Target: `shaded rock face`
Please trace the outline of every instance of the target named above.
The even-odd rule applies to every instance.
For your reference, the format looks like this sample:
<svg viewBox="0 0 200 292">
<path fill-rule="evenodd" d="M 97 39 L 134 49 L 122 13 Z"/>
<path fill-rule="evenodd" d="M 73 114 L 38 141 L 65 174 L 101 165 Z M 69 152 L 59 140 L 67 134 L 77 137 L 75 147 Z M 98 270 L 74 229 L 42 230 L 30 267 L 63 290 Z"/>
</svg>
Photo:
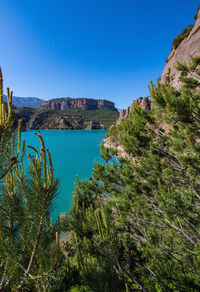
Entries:
<svg viewBox="0 0 200 292">
<path fill-rule="evenodd" d="M 116 111 L 118 110 L 115 107 L 114 103 L 106 100 L 99 100 L 84 98 L 78 98 L 74 99 L 70 98 L 62 98 L 60 99 L 54 99 L 47 101 L 42 102 L 41 106 L 39 107 L 42 109 L 46 109 L 61 110 L 61 111 L 73 109 L 91 110 L 102 109 L 108 109 Z"/>
<path fill-rule="evenodd" d="M 14 118 L 14 128 L 16 129 L 18 125 L 18 120 L 21 119 L 22 121 L 22 130 L 24 131 L 32 129 L 36 130 L 45 129 L 71 130 L 82 129 L 90 130 L 97 129 L 107 129 L 109 125 L 104 124 L 104 119 L 102 122 L 94 119 L 89 119 L 89 117 L 82 115 L 82 116 L 74 114 L 75 115 L 68 115 L 65 111 L 61 112 L 56 111 L 51 109 L 46 109 L 41 111 L 30 108 L 13 108 Z"/>
<path fill-rule="evenodd" d="M 44 128 L 52 128 L 62 130 L 67 130 L 84 129 L 88 130 L 99 129 L 106 129 L 106 126 L 102 124 L 97 121 L 86 121 L 82 119 L 74 120 L 70 120 L 69 117 L 63 116 L 55 116 L 55 115 L 53 111 L 49 110 L 49 111 L 38 113 L 33 114 L 27 125 L 27 129 L 41 129 L 41 125 L 45 125 Z"/>
<path fill-rule="evenodd" d="M 179 90 L 181 86 L 179 79 L 180 74 L 175 67 L 178 61 L 181 62 L 186 62 L 190 56 L 199 55 L 200 53 L 200 10 L 195 24 L 193 28 L 188 37 L 181 42 L 179 46 L 175 49 L 173 48 L 168 58 L 167 59 L 167 63 L 163 71 L 161 78 L 161 83 L 164 83 L 169 73 L 170 75 L 169 76 L 171 80 L 171 84 L 175 89 Z"/>
<path fill-rule="evenodd" d="M 33 108 L 13 108 L 14 120 L 14 127 L 17 128 L 18 124 L 18 120 L 21 119 L 22 121 L 22 130 L 24 131 L 28 129 L 28 123 L 33 115 L 35 111 Z"/>
<path fill-rule="evenodd" d="M 27 129 L 52 129 L 65 130 L 82 129 L 84 125 L 83 120 L 79 119 L 81 120 L 70 121 L 69 118 L 68 118 L 64 116 L 56 116 L 53 110 L 48 110 L 44 112 L 35 112 L 30 119 L 27 125 Z"/>
<path fill-rule="evenodd" d="M 137 99 L 136 99 L 133 104 L 136 103 L 140 106 L 145 110 L 150 110 L 151 108 L 151 101 L 147 98 L 149 97 L 141 97 Z M 117 124 L 118 124 L 123 120 L 130 114 L 132 107 L 132 105 L 127 108 L 128 109 L 123 109 L 120 113 L 119 120 L 118 118 Z"/>
<path fill-rule="evenodd" d="M 42 124 L 47 118 L 51 117 L 52 113 L 50 112 L 41 113 L 36 111 L 31 117 L 27 125 L 27 129 L 40 129 L 40 124 Z"/>
</svg>

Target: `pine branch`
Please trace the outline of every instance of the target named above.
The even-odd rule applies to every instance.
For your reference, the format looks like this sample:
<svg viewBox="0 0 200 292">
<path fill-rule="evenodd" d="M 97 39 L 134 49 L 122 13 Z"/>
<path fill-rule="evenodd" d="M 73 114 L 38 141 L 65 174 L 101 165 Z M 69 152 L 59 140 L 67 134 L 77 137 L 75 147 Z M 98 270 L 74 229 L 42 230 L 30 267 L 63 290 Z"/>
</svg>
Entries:
<svg viewBox="0 0 200 292">
<path fill-rule="evenodd" d="M 36 255 L 36 253 L 39 243 L 42 230 L 44 217 L 44 213 L 40 218 L 40 221 L 37 234 L 35 243 L 33 247 L 33 248 L 29 262 L 28 266 L 24 273 L 24 276 L 22 280 L 18 286 L 16 292 L 19 292 L 21 289 L 26 279 L 27 275 L 29 275 L 29 273 L 31 269 L 35 255 Z"/>
</svg>

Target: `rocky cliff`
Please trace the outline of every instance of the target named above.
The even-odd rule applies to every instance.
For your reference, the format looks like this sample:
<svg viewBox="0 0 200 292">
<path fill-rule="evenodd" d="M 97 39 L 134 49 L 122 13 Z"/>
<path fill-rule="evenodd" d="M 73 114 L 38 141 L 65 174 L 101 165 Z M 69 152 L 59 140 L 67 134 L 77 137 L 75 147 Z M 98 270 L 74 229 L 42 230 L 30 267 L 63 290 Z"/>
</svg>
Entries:
<svg viewBox="0 0 200 292">
<path fill-rule="evenodd" d="M 47 101 L 43 101 L 40 107 L 40 109 L 47 109 L 60 110 L 62 111 L 74 109 L 89 110 L 108 109 L 110 110 L 117 111 L 113 102 L 107 100 L 103 100 L 99 99 L 99 100 L 94 99 L 82 98 L 71 98 L 67 97 L 69 98 L 60 98 L 54 99 Z"/>
<path fill-rule="evenodd" d="M 119 116 L 119 112 L 108 109 L 88 110 L 75 109 L 67 110 L 60 111 L 51 109 L 42 109 L 20 108 L 13 108 L 14 116 L 14 125 L 16 128 L 18 119 L 22 119 L 22 130 L 37 129 L 58 129 L 63 130 L 86 129 L 106 129 L 110 127 L 114 123 L 115 123 Z"/>
<path fill-rule="evenodd" d="M 179 80 L 180 74 L 176 69 L 177 62 L 186 62 L 190 56 L 200 55 L 200 9 L 196 16 L 196 21 L 195 25 L 191 25 L 180 34 L 174 41 L 172 50 L 169 56 L 166 61 L 167 63 L 165 67 L 161 78 L 161 82 L 164 83 L 167 77 L 170 77 L 171 82 L 172 86 L 178 90 L 180 88 L 181 84 Z M 119 156 L 123 157 L 127 157 L 129 158 L 127 153 L 125 152 L 123 148 L 117 140 L 113 140 L 111 135 L 104 140 L 104 146 L 108 148 L 113 148 L 117 150 Z M 148 110 L 152 109 L 152 105 L 151 101 L 147 97 L 143 98 L 142 97 L 135 100 L 134 102 L 141 106 L 144 110 Z M 125 109 L 120 112 L 120 116 L 116 123 L 117 126 L 120 122 L 127 118 L 131 111 L 132 105 Z"/>
<path fill-rule="evenodd" d="M 172 86 L 178 90 L 180 88 L 181 84 L 179 80 L 180 73 L 176 70 L 176 66 L 177 62 L 186 62 L 190 56 L 199 55 L 200 53 L 200 11 L 199 11 L 196 22 L 189 34 L 178 46 L 177 49 L 173 47 L 171 52 L 169 56 L 166 61 L 167 63 L 163 71 L 161 78 L 161 83 L 165 82 L 165 81 L 168 76 L 170 77 Z"/>
<path fill-rule="evenodd" d="M 73 98 L 61 98 L 57 99 L 53 99 L 48 101 L 43 101 L 41 106 L 37 109 L 21 107 L 14 107 L 13 111 L 15 115 L 14 124 L 16 127 L 18 119 L 22 119 L 22 130 L 37 129 L 60 129 L 64 130 L 81 129 L 106 129 L 110 127 L 114 123 L 115 123 L 119 116 L 119 113 L 115 107 L 114 103 L 107 100 L 99 100 L 83 98 L 71 99 Z"/>
<path fill-rule="evenodd" d="M 140 106 L 145 110 L 147 110 L 151 109 L 151 102 L 148 97 L 141 97 L 134 100 L 133 104 L 136 103 Z M 130 106 L 126 109 L 121 110 L 119 118 L 117 122 L 118 125 L 122 120 L 123 120 L 129 115 L 131 111 L 132 105 Z"/>
</svg>

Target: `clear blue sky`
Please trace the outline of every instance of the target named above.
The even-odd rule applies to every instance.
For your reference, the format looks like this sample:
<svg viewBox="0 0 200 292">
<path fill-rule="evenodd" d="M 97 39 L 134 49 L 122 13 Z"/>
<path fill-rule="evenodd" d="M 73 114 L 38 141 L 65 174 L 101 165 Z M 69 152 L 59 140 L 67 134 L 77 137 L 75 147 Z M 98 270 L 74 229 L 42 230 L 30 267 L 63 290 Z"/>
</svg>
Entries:
<svg viewBox="0 0 200 292">
<path fill-rule="evenodd" d="M 34 96 L 46 99 L 69 96 L 74 97 L 105 98 L 114 101 L 118 108 L 124 108 L 131 104 L 132 100 L 140 96 L 148 95 L 147 85 L 150 79 L 154 80 L 160 76 L 165 65 L 165 60 L 169 54 L 172 41 L 183 28 L 194 22 L 193 17 L 196 12 L 197 0 L 170 0 L 166 1 L 148 0 L 22 0 L 0 0 L 0 62 L 4 75 L 4 86 L 11 88 L 16 96 Z"/>
</svg>

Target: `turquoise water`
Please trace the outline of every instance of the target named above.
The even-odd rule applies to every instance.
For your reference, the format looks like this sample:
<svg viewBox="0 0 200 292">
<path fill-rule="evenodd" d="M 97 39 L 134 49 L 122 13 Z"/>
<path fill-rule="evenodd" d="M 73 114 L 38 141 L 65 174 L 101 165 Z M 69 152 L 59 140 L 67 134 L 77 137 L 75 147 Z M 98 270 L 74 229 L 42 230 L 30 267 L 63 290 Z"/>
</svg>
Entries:
<svg viewBox="0 0 200 292">
<path fill-rule="evenodd" d="M 95 158 L 98 162 L 102 162 L 100 155 L 100 142 L 105 137 L 106 130 L 69 130 L 65 131 L 55 130 L 43 130 L 40 131 L 45 142 L 46 149 L 50 150 L 52 156 L 53 166 L 55 170 L 55 177 L 60 178 L 60 193 L 56 200 L 56 207 L 52 215 L 54 220 L 58 217 L 60 213 L 69 211 L 69 206 L 72 205 L 72 192 L 74 188 L 75 177 L 77 174 L 79 179 L 89 178 L 91 176 L 93 165 Z M 40 149 L 40 144 L 37 135 L 33 134 L 37 131 L 28 131 L 21 134 L 26 143 Z"/>
</svg>

